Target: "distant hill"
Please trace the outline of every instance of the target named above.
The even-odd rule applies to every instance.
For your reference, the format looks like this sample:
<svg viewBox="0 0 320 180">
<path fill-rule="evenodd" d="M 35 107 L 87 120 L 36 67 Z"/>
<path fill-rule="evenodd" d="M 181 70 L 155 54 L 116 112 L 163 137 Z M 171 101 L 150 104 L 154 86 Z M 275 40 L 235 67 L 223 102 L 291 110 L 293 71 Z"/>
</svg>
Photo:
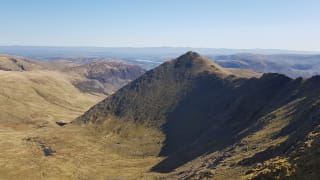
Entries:
<svg viewBox="0 0 320 180">
<path fill-rule="evenodd" d="M 123 134 L 123 138 L 130 142 L 136 142 L 141 149 L 145 146 L 153 149 L 153 154 L 157 152 L 159 156 L 166 157 L 163 161 L 153 167 L 151 171 L 168 173 L 169 177 L 175 179 L 202 179 L 206 178 L 225 179 L 236 179 L 243 178 L 247 179 L 282 178 L 289 177 L 301 179 L 316 178 L 320 161 L 316 155 L 318 151 L 317 144 L 319 140 L 320 110 L 319 92 L 320 86 L 320 79 L 318 75 L 308 79 L 297 78 L 293 79 L 281 74 L 271 73 L 264 74 L 260 77 L 223 68 L 211 61 L 194 52 L 189 52 L 175 59 L 164 63 L 158 67 L 147 72 L 139 78 L 125 86 L 90 109 L 84 114 L 75 120 L 73 124 L 95 124 L 101 126 L 100 131 L 111 126 L 116 126 L 118 134 Z M 142 137 L 138 140 L 130 138 L 130 133 L 135 133 L 135 127 L 138 133 L 153 131 L 157 131 L 154 136 Z M 135 124 L 129 132 L 125 133 L 128 128 L 127 124 Z M 309 170 L 310 174 L 305 174 L 303 170 Z"/>
<path fill-rule="evenodd" d="M 276 54 L 272 55 L 252 54 L 235 54 L 231 55 L 208 56 L 213 59 L 220 65 L 227 68 L 238 68 L 251 69 L 260 72 L 266 73 L 270 72 L 286 74 L 287 76 L 294 77 L 310 77 L 315 75 L 319 75 L 320 71 L 320 55 L 293 54 Z"/>
<path fill-rule="evenodd" d="M 187 51 L 196 51 L 216 61 L 220 65 L 227 68 L 243 68 L 265 73 L 280 73 L 285 74 L 291 77 L 309 77 L 319 74 L 319 67 L 320 61 L 319 56 L 320 52 L 304 51 L 297 51 L 273 49 L 238 49 L 216 48 L 204 48 L 182 47 L 158 47 L 140 48 L 120 47 L 116 48 L 97 47 L 58 47 L 24 46 L 0 46 L 0 53 L 13 54 L 43 61 L 49 61 L 66 60 L 76 62 L 89 62 L 105 60 L 121 60 L 126 63 L 140 66 L 145 69 L 151 69 L 159 65 L 165 61 L 173 58 Z"/>
<path fill-rule="evenodd" d="M 11 71 L 27 71 L 36 70 L 40 70 L 44 68 L 42 64 L 34 61 L 31 61 L 21 57 L 6 55 L 1 55 L 0 53 L 0 70 Z"/>
<path fill-rule="evenodd" d="M 139 66 L 126 64 L 122 62 L 112 61 L 90 61 L 86 62 L 68 61 L 59 60 L 57 61 L 50 61 L 48 62 L 31 60 L 21 57 L 0 54 L 0 70 L 11 71 L 33 71 L 37 70 L 56 71 L 69 74 L 73 76 L 72 81 L 73 85 L 82 91 L 88 93 L 102 93 L 107 95 L 112 93 L 124 85 L 142 75 L 146 71 Z"/>
<path fill-rule="evenodd" d="M 0 127 L 11 127 L 15 128 L 24 127 L 37 127 L 54 126 L 56 121 L 61 121 L 68 122 L 76 117 L 93 105 L 106 96 L 99 94 L 82 93 L 75 87 L 74 87 L 70 81 L 73 77 L 62 73 L 51 71 L 21 71 L 23 72 L 15 71 L 0 71 L 0 121 Z"/>
<path fill-rule="evenodd" d="M 99 61 L 93 62 L 84 63 L 65 68 L 61 70 L 66 73 L 76 74 L 86 78 L 86 80 L 80 81 L 74 81 L 73 84 L 77 87 L 84 92 L 96 92 L 100 93 L 111 94 L 117 90 L 124 85 L 137 78 L 143 74 L 145 70 L 138 66 L 125 64 L 125 63 L 113 61 Z"/>
<path fill-rule="evenodd" d="M 0 55 L 0 104 L 2 104 L 0 108 L 0 124 L 21 124 L 21 126 L 28 124 L 32 125 L 51 124 L 57 121 L 70 121 L 106 96 L 112 93 L 127 83 L 135 79 L 145 72 L 141 67 L 135 66 L 117 62 L 97 62 L 81 63 L 64 61 L 42 62 L 31 60 L 21 57 L 6 55 Z"/>
<path fill-rule="evenodd" d="M 142 57 L 160 56 L 167 55 L 172 56 L 176 56 L 183 53 L 187 51 L 196 51 L 203 54 L 213 54 L 217 55 L 226 54 L 245 53 L 264 54 L 315 54 L 320 52 L 304 51 L 285 50 L 277 49 L 239 49 L 217 48 L 206 48 L 184 47 L 61 47 L 39 46 L 0 46 L 0 53 L 7 54 L 14 54 L 31 58 L 42 59 L 46 59 L 49 57 L 74 56 L 76 55 L 81 56 L 109 56 L 113 58 L 118 58 L 125 59 L 129 57 L 137 56 Z"/>
</svg>

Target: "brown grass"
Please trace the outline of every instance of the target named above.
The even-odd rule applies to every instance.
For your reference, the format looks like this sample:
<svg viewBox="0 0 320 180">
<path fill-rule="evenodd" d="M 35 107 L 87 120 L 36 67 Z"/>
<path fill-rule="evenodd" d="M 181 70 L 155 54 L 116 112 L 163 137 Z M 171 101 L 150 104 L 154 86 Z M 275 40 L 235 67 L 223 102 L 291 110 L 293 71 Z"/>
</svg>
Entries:
<svg viewBox="0 0 320 180">
<path fill-rule="evenodd" d="M 61 73 L 50 71 L 36 71 L 24 72 L 4 71 L 0 71 L 0 124 L 5 125 L 5 124 L 14 126 L 21 125 L 25 125 L 40 126 L 52 124 L 56 121 L 69 121 L 77 117 L 91 106 L 104 98 L 104 95 L 94 94 L 82 93 L 70 83 L 72 77 Z"/>
<path fill-rule="evenodd" d="M 9 129 L 0 131 L 0 177 L 3 179 L 136 179 L 158 177 L 162 175 L 147 172 L 150 168 L 162 159 L 155 156 L 138 154 L 131 154 L 138 148 L 132 143 L 130 143 L 120 135 L 112 133 L 101 138 L 101 134 L 94 133 L 96 129 L 94 126 L 85 128 L 69 126 L 61 128 L 44 128 L 36 130 L 30 130 L 18 131 Z M 56 152 L 51 156 L 45 156 L 39 144 L 42 143 Z M 104 143 L 107 139 L 109 143 Z M 125 149 L 120 148 L 124 145 Z"/>
</svg>

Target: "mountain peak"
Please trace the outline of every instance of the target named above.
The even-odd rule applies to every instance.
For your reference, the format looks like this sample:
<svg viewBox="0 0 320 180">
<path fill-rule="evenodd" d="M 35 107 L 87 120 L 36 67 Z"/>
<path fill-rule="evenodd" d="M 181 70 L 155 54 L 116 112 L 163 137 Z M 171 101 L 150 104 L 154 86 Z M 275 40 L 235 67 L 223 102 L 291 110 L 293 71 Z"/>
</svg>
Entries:
<svg viewBox="0 0 320 180">
<path fill-rule="evenodd" d="M 177 58 L 177 61 L 182 61 L 188 63 L 190 63 L 197 60 L 201 60 L 205 61 L 205 58 L 201 56 L 201 55 L 197 53 L 192 51 L 188 51 L 188 52 L 182 55 Z"/>
<path fill-rule="evenodd" d="M 192 57 L 197 57 L 202 56 L 196 52 L 192 51 L 189 51 L 184 54 L 179 57 L 181 57 L 185 56 Z"/>
<path fill-rule="evenodd" d="M 230 74 L 229 72 L 214 62 L 201 55 L 197 53 L 192 51 L 188 51 L 188 52 L 182 55 L 176 59 L 172 61 L 174 64 L 174 68 L 177 69 L 184 69 L 194 74 L 197 74 L 205 72 L 210 73 L 212 73 L 220 75 L 226 75 Z"/>
</svg>

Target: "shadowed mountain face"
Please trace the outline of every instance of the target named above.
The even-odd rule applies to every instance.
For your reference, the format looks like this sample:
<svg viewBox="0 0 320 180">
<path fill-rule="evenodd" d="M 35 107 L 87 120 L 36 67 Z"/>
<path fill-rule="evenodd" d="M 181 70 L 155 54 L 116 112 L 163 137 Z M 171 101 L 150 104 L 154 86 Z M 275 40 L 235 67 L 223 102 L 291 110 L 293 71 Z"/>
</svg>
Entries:
<svg viewBox="0 0 320 180">
<path fill-rule="evenodd" d="M 166 138 L 160 151 L 160 156 L 166 156 L 167 158 L 152 168 L 153 171 L 164 172 L 170 172 L 186 163 L 191 164 L 200 157 L 208 159 L 200 164 L 196 164 L 189 168 L 199 167 L 192 171 L 181 171 L 184 178 L 192 176 L 201 170 L 218 166 L 220 162 L 230 157 L 235 158 L 240 154 L 246 152 L 239 160 L 239 166 L 247 166 L 273 158 L 275 154 L 285 156 L 284 149 L 293 145 L 299 140 L 303 140 L 319 121 L 319 96 L 320 80 L 318 76 L 308 79 L 293 79 L 280 74 L 265 74 L 259 78 L 240 77 L 242 73 L 222 68 L 218 65 L 194 52 L 189 52 L 176 59 L 166 62 L 158 67 L 147 72 L 139 78 L 125 86 L 114 94 L 93 107 L 83 115 L 76 119 L 74 123 L 107 123 L 111 120 L 116 120 L 120 122 L 133 122 L 162 132 Z M 279 129 L 275 128 L 251 141 L 243 139 L 252 139 L 255 134 L 264 132 L 269 126 L 273 127 L 273 123 L 280 123 Z M 270 153 L 268 149 L 263 147 L 273 148 L 272 143 L 282 137 L 290 137 Z M 252 145 L 260 147 L 252 150 L 258 156 L 245 159 L 249 151 L 243 149 Z M 209 155 L 217 152 L 224 154 L 214 158 Z M 263 141 L 268 141 L 265 146 L 257 145 Z M 228 156 L 223 155 L 228 152 Z M 259 149 L 260 154 L 256 153 Z"/>
</svg>

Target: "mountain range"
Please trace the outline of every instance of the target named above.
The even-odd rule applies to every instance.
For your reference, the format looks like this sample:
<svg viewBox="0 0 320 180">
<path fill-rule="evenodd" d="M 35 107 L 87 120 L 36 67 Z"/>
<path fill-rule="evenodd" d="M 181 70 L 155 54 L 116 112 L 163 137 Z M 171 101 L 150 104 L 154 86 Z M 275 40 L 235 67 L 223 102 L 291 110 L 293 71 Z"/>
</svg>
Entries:
<svg viewBox="0 0 320 180">
<path fill-rule="evenodd" d="M 320 137 L 320 76 L 313 76 L 309 78 L 294 78 L 278 73 L 261 73 L 239 67 L 227 68 L 218 65 L 219 60 L 215 61 L 191 51 L 147 71 L 137 66 L 111 61 L 69 61 L 63 60 L 47 61 L 35 61 L 20 57 L 1 54 L 0 59 L 0 175 L 1 179 L 317 179 L 319 175 L 320 159 L 318 158 Z M 220 56 L 220 61 L 238 58 Z M 252 55 L 240 55 L 249 60 Z"/>
<path fill-rule="evenodd" d="M 30 46 L 0 46 L 0 53 L 11 54 L 23 56 L 31 59 L 35 59 L 41 61 L 55 61 L 60 60 L 78 62 L 88 62 L 106 60 L 120 60 L 129 64 L 137 65 L 149 70 L 159 65 L 168 59 L 171 59 L 187 51 L 196 51 L 213 60 L 221 66 L 227 68 L 243 68 L 252 70 L 263 73 L 281 73 L 293 78 L 300 77 L 310 77 L 314 75 L 318 75 L 320 70 L 319 66 L 320 60 L 319 52 L 297 51 L 270 49 L 241 49 L 207 48 L 177 47 L 161 47 L 139 48 L 126 48 L 82 47 L 52 47 Z"/>
<path fill-rule="evenodd" d="M 236 68 L 251 69 L 258 72 L 267 73 L 273 72 L 274 73 L 279 73 L 287 75 L 287 76 L 295 78 L 300 77 L 311 77 L 315 75 L 319 75 L 320 69 L 319 63 L 320 61 L 320 55 L 295 54 L 275 54 L 271 55 L 255 54 L 245 54 L 243 53 L 241 54 L 226 55 L 208 56 L 208 57 L 215 60 L 218 64 L 224 67 L 229 68 Z"/>
</svg>

